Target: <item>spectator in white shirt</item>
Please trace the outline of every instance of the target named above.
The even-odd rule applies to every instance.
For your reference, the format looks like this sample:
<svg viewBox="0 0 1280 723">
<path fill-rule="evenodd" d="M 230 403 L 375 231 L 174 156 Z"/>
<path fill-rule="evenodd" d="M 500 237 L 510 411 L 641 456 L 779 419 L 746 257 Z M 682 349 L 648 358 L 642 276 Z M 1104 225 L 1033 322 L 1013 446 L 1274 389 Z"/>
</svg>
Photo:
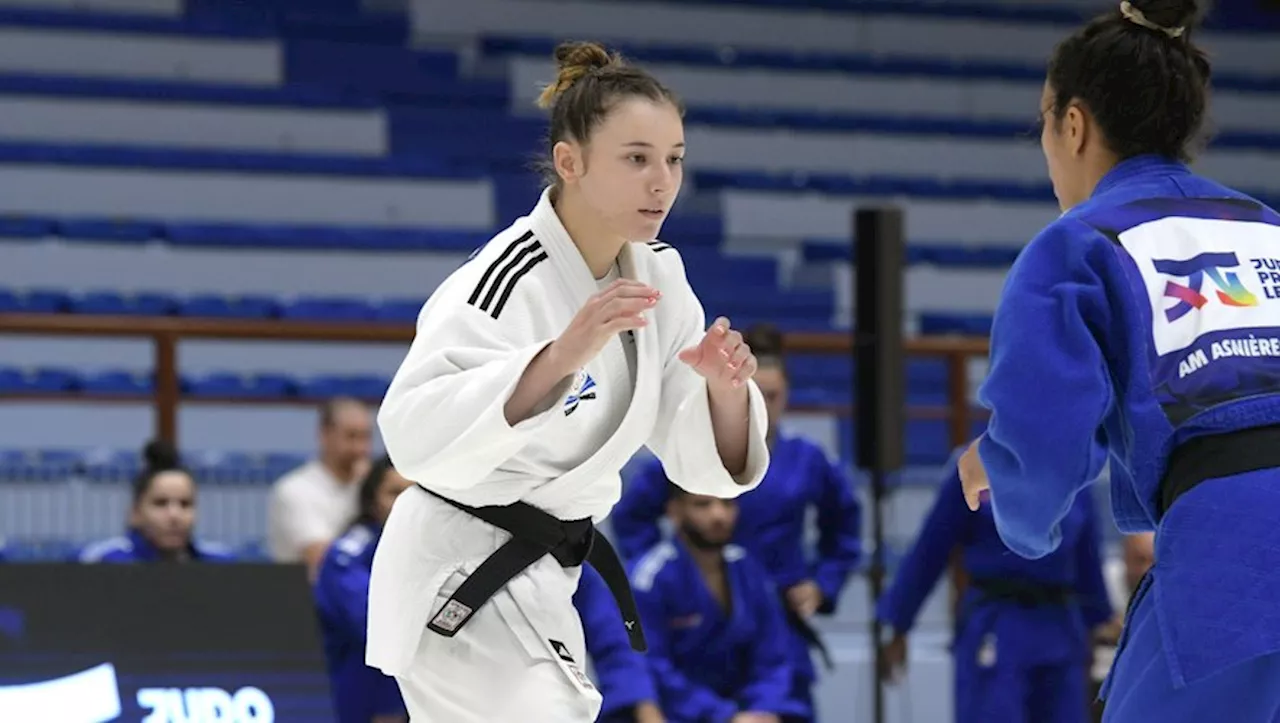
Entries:
<svg viewBox="0 0 1280 723">
<path fill-rule="evenodd" d="M 330 543 L 358 512 L 359 482 L 369 466 L 372 435 L 372 412 L 363 402 L 349 398 L 334 398 L 320 408 L 319 441 L 320 452 L 317 458 L 286 474 L 274 484 L 269 503 L 267 539 L 270 555 L 274 561 L 284 563 L 304 562 L 312 579 Z"/>
</svg>

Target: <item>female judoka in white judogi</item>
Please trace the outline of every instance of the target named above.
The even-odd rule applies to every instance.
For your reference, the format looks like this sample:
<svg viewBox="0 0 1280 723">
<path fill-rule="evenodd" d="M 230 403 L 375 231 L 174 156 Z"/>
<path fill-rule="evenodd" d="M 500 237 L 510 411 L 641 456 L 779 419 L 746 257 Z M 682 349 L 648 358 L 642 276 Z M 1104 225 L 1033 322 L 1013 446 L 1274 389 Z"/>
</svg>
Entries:
<svg viewBox="0 0 1280 723">
<path fill-rule="evenodd" d="M 596 44 L 565 44 L 556 51 L 560 77 L 542 96 L 551 109 L 551 150 L 555 179 L 532 211 L 495 237 L 439 287 L 422 310 L 414 341 L 383 402 L 377 421 L 395 468 L 419 485 L 397 499 L 371 570 L 367 663 L 397 678 L 414 723 L 591 722 L 601 698 L 582 671 L 585 651 L 581 626 L 572 599 L 584 557 L 611 583 L 635 648 L 645 647 L 629 589 L 610 545 L 591 530 L 620 497 L 620 469 L 642 445 L 657 454 L 672 480 L 692 492 L 731 498 L 758 486 L 768 464 L 765 402 L 752 380 L 756 360 L 726 319 L 709 327 L 676 250 L 654 239 L 681 186 L 684 149 L 681 106 L 671 93 L 646 73 L 611 56 Z"/>
</svg>

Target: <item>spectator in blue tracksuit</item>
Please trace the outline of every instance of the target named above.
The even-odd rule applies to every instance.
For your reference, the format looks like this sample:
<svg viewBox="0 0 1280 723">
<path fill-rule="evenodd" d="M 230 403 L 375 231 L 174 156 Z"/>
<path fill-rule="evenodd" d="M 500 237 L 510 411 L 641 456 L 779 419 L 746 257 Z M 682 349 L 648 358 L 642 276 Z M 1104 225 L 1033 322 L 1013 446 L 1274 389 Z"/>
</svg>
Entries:
<svg viewBox="0 0 1280 723">
<path fill-rule="evenodd" d="M 794 693 L 794 673 L 787 645 L 788 635 L 779 597 L 771 578 L 742 547 L 731 543 L 737 510 L 735 501 L 688 493 L 672 485 L 667 510 L 677 532 L 672 540 L 662 541 L 630 566 L 630 576 L 649 647 L 645 657 L 657 689 L 662 712 L 670 723 L 790 723 L 809 719 L 811 707 Z"/>
<path fill-rule="evenodd" d="M 236 557 L 226 548 L 217 544 L 197 540 L 192 536 L 197 516 L 196 484 L 191 474 L 183 468 L 177 451 L 167 442 L 153 441 L 144 449 L 145 467 L 134 483 L 126 535 L 92 543 L 83 548 L 77 557 L 82 563 L 176 562 L 232 562 Z"/>
<path fill-rule="evenodd" d="M 781 594 L 790 632 L 787 643 L 795 676 L 795 694 L 808 702 L 817 674 L 809 651 L 812 646 L 826 652 L 808 620 L 813 614 L 834 614 L 842 590 L 861 557 L 860 527 L 861 511 L 849 478 L 814 442 L 780 433 L 777 426 L 787 407 L 789 381 L 783 358 L 781 335 L 772 327 L 758 326 L 748 331 L 747 339 L 760 365 L 754 378 L 767 401 L 769 416 L 770 467 L 760 487 L 738 498 L 739 512 L 734 540 L 767 570 Z M 653 459 L 632 478 L 609 518 L 623 557 L 633 560 L 661 540 L 660 524 L 670 484 L 659 461 Z M 805 528 L 808 511 L 814 511 L 819 534 L 815 551 L 806 551 Z"/>
<path fill-rule="evenodd" d="M 657 703 L 657 694 L 643 656 L 631 647 L 616 600 L 601 575 L 589 563 L 583 565 L 578 589 L 572 600 L 581 618 L 588 655 L 594 669 L 597 685 L 603 698 L 603 704 L 597 719 L 597 723 L 665 723 Z"/>
<path fill-rule="evenodd" d="M 366 665 L 365 656 L 368 593 L 371 567 L 383 526 L 398 495 L 412 484 L 396 472 L 389 458 L 383 457 L 370 467 L 359 487 L 359 515 L 328 549 L 320 565 L 314 590 L 330 682 L 338 723 L 406 723 L 407 712 L 394 678 Z"/>
<path fill-rule="evenodd" d="M 907 635 L 957 546 L 963 550 L 963 565 L 971 578 L 958 610 L 953 652 L 955 663 L 955 723 L 1082 723 L 1088 719 L 1088 679 L 1093 630 L 1111 620 L 1113 613 L 1102 569 L 1094 503 L 1089 495 L 1080 495 L 1062 521 L 1063 544 L 1044 558 L 1029 560 L 1011 552 L 1000 539 L 989 504 L 983 504 L 975 515 L 966 505 L 954 457 L 920 533 L 877 606 L 878 617 L 895 631 L 884 651 L 885 675 L 899 673 L 906 663 Z"/>
</svg>

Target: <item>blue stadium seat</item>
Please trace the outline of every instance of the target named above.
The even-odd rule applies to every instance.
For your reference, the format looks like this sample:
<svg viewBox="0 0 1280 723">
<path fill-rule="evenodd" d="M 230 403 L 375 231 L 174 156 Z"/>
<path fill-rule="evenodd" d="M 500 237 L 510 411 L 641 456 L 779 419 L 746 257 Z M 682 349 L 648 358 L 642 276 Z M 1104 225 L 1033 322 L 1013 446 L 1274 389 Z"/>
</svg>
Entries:
<svg viewBox="0 0 1280 723">
<path fill-rule="evenodd" d="M 298 396 L 302 398 L 320 400 L 337 396 L 349 396 L 368 400 L 381 399 L 385 394 L 391 379 L 368 376 L 351 376 L 323 375 L 298 382 Z"/>
<path fill-rule="evenodd" d="M 0 238 L 13 239 L 39 239 L 55 235 L 55 225 L 53 219 L 37 216 L 15 215 L 2 215 L 0 219 Z"/>
<path fill-rule="evenodd" d="M 195 397 L 266 399 L 287 397 L 296 393 L 295 382 L 286 376 L 277 374 L 244 375 L 224 372 L 220 372 L 183 380 L 183 393 Z"/>
<path fill-rule="evenodd" d="M 374 313 L 370 304 L 363 301 L 345 298 L 321 297 L 302 297 L 290 302 L 283 304 L 281 310 L 281 317 L 285 319 L 315 321 L 367 321 L 373 319 Z"/>
<path fill-rule="evenodd" d="M 110 315 L 136 315 L 155 316 L 173 314 L 179 303 L 172 295 L 151 292 L 129 295 L 111 291 L 96 291 L 70 297 L 70 311 L 83 314 Z"/>
<path fill-rule="evenodd" d="M 426 299 L 401 299 L 399 300 L 385 300 L 376 306 L 374 310 L 374 319 L 380 322 L 410 324 L 415 324 L 421 310 L 425 303 Z"/>
<path fill-rule="evenodd" d="M 117 243 L 128 242 L 142 243 L 160 237 L 160 223 L 141 220 L 121 219 L 67 218 L 56 221 L 56 230 L 59 235 L 68 239 L 106 241 Z"/>
<path fill-rule="evenodd" d="M 79 389 L 88 395 L 136 395 L 151 394 L 154 389 L 154 380 L 152 374 L 142 374 L 126 370 L 111 370 L 86 375 L 79 380 Z"/>
<path fill-rule="evenodd" d="M 181 316 L 216 318 L 262 319 L 279 316 L 280 304 L 278 300 L 262 296 L 225 297 L 210 295 L 197 295 L 178 301 L 175 312 Z"/>
</svg>

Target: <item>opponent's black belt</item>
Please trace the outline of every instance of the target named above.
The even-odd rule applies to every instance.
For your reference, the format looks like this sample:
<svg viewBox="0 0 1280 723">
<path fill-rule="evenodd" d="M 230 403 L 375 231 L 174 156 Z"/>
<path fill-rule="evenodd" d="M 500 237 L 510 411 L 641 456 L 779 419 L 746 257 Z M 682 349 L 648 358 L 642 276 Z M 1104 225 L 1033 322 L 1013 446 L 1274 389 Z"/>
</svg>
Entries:
<svg viewBox="0 0 1280 723">
<path fill-rule="evenodd" d="M 828 649 L 818 632 L 810 623 L 791 607 L 784 594 L 782 601 L 783 608 L 788 622 L 791 626 L 810 648 L 816 649 L 822 658 L 827 669 L 833 670 L 834 666 Z"/>
<path fill-rule="evenodd" d="M 1159 516 L 1163 516 L 1178 498 L 1206 480 L 1225 477 L 1268 468 L 1280 467 L 1280 424 L 1196 437 L 1178 446 L 1170 456 L 1165 473 L 1160 485 Z"/>
<path fill-rule="evenodd" d="M 447 637 L 453 637 L 484 603 L 512 579 L 543 556 L 550 554 L 564 567 L 576 567 L 587 561 L 600 573 L 616 600 L 633 650 L 644 652 L 647 648 L 636 605 L 625 570 L 615 550 L 606 537 L 599 535 L 590 519 L 563 521 L 522 501 L 502 506 L 471 507 L 439 495 L 419 485 L 426 492 L 473 516 L 510 533 L 512 538 L 491 555 L 463 582 L 428 625 L 431 630 Z"/>
<path fill-rule="evenodd" d="M 1038 582 L 1023 579 L 1000 577 L 981 577 L 971 579 L 970 584 L 978 593 L 980 602 L 991 601 L 1009 601 L 1025 607 L 1054 606 L 1070 605 L 1074 598 L 1074 591 L 1070 586 Z"/>
</svg>

